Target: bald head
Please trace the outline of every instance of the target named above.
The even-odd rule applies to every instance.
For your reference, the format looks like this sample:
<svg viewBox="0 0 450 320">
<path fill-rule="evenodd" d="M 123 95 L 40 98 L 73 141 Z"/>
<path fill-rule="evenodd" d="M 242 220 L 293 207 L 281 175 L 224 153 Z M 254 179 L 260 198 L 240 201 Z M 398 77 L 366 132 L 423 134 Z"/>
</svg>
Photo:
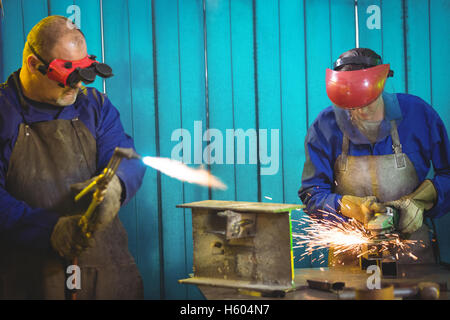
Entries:
<svg viewBox="0 0 450 320">
<path fill-rule="evenodd" d="M 63 59 L 64 57 L 55 56 L 60 53 L 58 49 L 62 46 L 76 47 L 81 49 L 85 49 L 86 45 L 84 36 L 80 30 L 76 28 L 72 21 L 65 17 L 56 15 L 44 18 L 32 28 L 27 37 L 27 42 L 25 45 L 23 53 L 23 62 L 25 63 L 27 58 L 32 52 L 28 44 L 30 44 L 41 57 L 48 62 L 58 58 Z"/>
<path fill-rule="evenodd" d="M 85 40 L 83 35 L 68 18 L 61 16 L 50 16 L 45 18 L 32 28 L 27 38 L 27 42 L 24 47 L 22 67 L 20 71 L 20 79 L 24 95 L 33 100 L 43 102 L 57 106 L 66 106 L 74 103 L 81 85 L 81 80 L 75 87 L 61 87 L 58 82 L 47 77 L 40 68 L 44 64 L 50 64 L 54 59 L 58 59 L 72 61 L 81 60 L 87 56 L 87 49 Z M 34 52 L 30 49 L 34 48 Z"/>
</svg>

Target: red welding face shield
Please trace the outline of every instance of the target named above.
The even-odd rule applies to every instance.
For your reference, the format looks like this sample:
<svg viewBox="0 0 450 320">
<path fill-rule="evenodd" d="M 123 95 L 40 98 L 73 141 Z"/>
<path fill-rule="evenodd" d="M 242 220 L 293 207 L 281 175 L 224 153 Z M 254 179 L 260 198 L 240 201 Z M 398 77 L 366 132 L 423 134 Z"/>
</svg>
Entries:
<svg viewBox="0 0 450 320">
<path fill-rule="evenodd" d="M 346 109 L 352 109 L 364 107 L 376 100 L 383 91 L 387 77 L 393 75 L 389 64 L 377 64 L 375 61 L 374 66 L 363 69 L 351 71 L 340 71 L 328 69 L 326 71 L 326 89 L 329 99 L 337 106 Z M 349 58 L 350 64 L 352 58 L 360 58 L 358 57 Z M 381 62 L 381 60 L 377 59 L 376 60 Z"/>
<path fill-rule="evenodd" d="M 48 78 L 57 82 L 58 82 L 59 86 L 63 87 L 67 86 L 74 87 L 81 81 L 86 84 L 92 83 L 97 75 L 106 78 L 113 76 L 111 67 L 106 64 L 97 62 L 95 56 L 89 55 L 82 59 L 73 61 L 59 59 L 55 59 L 49 63 L 48 63 L 37 54 L 32 46 L 29 45 L 32 52 L 44 65 L 40 65 L 38 69 L 43 75 L 47 75 Z"/>
</svg>

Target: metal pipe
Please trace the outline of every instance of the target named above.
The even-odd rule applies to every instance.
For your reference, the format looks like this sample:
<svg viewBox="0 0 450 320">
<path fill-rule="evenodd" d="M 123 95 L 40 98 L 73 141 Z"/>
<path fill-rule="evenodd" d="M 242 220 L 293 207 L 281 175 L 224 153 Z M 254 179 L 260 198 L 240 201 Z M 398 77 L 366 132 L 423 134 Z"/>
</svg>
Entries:
<svg viewBox="0 0 450 320">
<path fill-rule="evenodd" d="M 358 2 L 359 1 L 355 0 L 354 4 L 355 12 L 355 42 L 356 48 L 359 48 L 359 28 L 358 11 Z"/>
<path fill-rule="evenodd" d="M 393 294 L 395 298 L 408 298 L 430 300 L 435 300 L 439 299 L 440 295 L 440 287 L 438 283 L 430 282 L 421 282 L 416 285 L 408 287 L 401 287 L 393 289 Z M 364 290 L 352 288 L 348 288 L 338 292 L 338 299 L 343 300 L 352 300 L 360 298 L 363 291 L 365 293 L 364 297 L 367 299 L 374 299 L 380 296 L 377 289 L 371 290 Z"/>
<path fill-rule="evenodd" d="M 102 63 L 105 63 L 105 58 L 104 39 L 104 30 L 103 11 L 103 2 L 104 1 L 100 0 L 100 18 L 101 36 L 101 49 Z M 107 79 L 103 78 L 103 93 L 106 94 L 106 80 Z"/>
</svg>

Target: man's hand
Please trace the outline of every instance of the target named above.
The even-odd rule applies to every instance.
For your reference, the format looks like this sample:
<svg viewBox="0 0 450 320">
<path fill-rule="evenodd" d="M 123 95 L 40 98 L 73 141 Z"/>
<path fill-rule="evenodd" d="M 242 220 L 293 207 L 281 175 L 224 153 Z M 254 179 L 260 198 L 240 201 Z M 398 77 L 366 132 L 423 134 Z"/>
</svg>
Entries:
<svg viewBox="0 0 450 320">
<path fill-rule="evenodd" d="M 122 187 L 119 178 L 115 175 L 114 175 L 106 190 L 103 201 L 101 203 L 94 214 L 94 223 L 99 230 L 111 223 L 118 213 L 120 209 L 121 203 Z"/>
<path fill-rule="evenodd" d="M 122 186 L 118 177 L 114 175 L 107 187 L 102 193 L 103 200 L 97 208 L 93 214 L 93 219 L 89 222 L 93 224 L 92 225 L 93 230 L 100 230 L 107 226 L 117 215 L 121 205 Z M 74 195 L 80 192 L 92 182 L 96 177 L 83 182 L 71 185 L 71 189 Z M 84 198 L 92 200 L 92 196 L 86 195 Z M 94 187 L 89 195 L 90 195 L 97 190 Z"/>
<path fill-rule="evenodd" d="M 424 211 L 432 208 L 437 200 L 437 192 L 431 180 L 425 180 L 414 192 L 397 200 L 384 203 L 384 205 L 394 207 L 399 210 L 399 222 L 398 229 L 401 233 L 410 234 L 418 230 L 422 226 Z"/>
<path fill-rule="evenodd" d="M 59 255 L 65 258 L 70 260 L 80 255 L 84 250 L 92 245 L 92 239 L 89 239 L 84 236 L 78 224 L 81 217 L 81 215 L 76 215 L 72 216 L 64 216 L 59 219 L 56 224 L 51 235 L 51 244 L 54 250 L 58 252 Z"/>
<path fill-rule="evenodd" d="M 386 205 L 394 207 L 399 211 L 399 221 L 397 229 L 402 233 L 406 234 L 410 234 L 418 230 L 422 226 L 423 222 L 423 216 L 424 208 L 416 201 L 406 196 L 397 200 L 385 203 Z"/>
<path fill-rule="evenodd" d="M 377 201 L 376 196 L 360 197 L 348 195 L 342 197 L 341 203 L 342 202 L 340 210 L 343 215 L 347 217 L 352 218 L 366 225 L 372 217 L 373 217 L 374 213 L 378 213 L 385 212 L 386 210 L 385 206 Z"/>
</svg>

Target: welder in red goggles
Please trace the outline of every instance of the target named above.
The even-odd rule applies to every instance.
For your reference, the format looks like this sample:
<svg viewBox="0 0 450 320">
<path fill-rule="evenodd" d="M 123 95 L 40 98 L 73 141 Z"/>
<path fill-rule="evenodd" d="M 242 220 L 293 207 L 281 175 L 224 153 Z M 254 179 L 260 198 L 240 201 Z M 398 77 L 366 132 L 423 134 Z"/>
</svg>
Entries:
<svg viewBox="0 0 450 320">
<path fill-rule="evenodd" d="M 35 51 L 31 44 L 28 44 L 31 51 L 43 64 L 38 66 L 38 71 L 45 75 L 50 79 L 58 82 L 58 85 L 64 88 L 66 86 L 74 88 L 81 82 L 88 84 L 92 83 L 97 75 L 107 79 L 113 75 L 111 67 L 106 64 L 95 61 L 96 57 L 92 55 L 88 55 L 82 59 L 73 61 L 60 59 L 55 59 L 48 63 Z"/>
</svg>

